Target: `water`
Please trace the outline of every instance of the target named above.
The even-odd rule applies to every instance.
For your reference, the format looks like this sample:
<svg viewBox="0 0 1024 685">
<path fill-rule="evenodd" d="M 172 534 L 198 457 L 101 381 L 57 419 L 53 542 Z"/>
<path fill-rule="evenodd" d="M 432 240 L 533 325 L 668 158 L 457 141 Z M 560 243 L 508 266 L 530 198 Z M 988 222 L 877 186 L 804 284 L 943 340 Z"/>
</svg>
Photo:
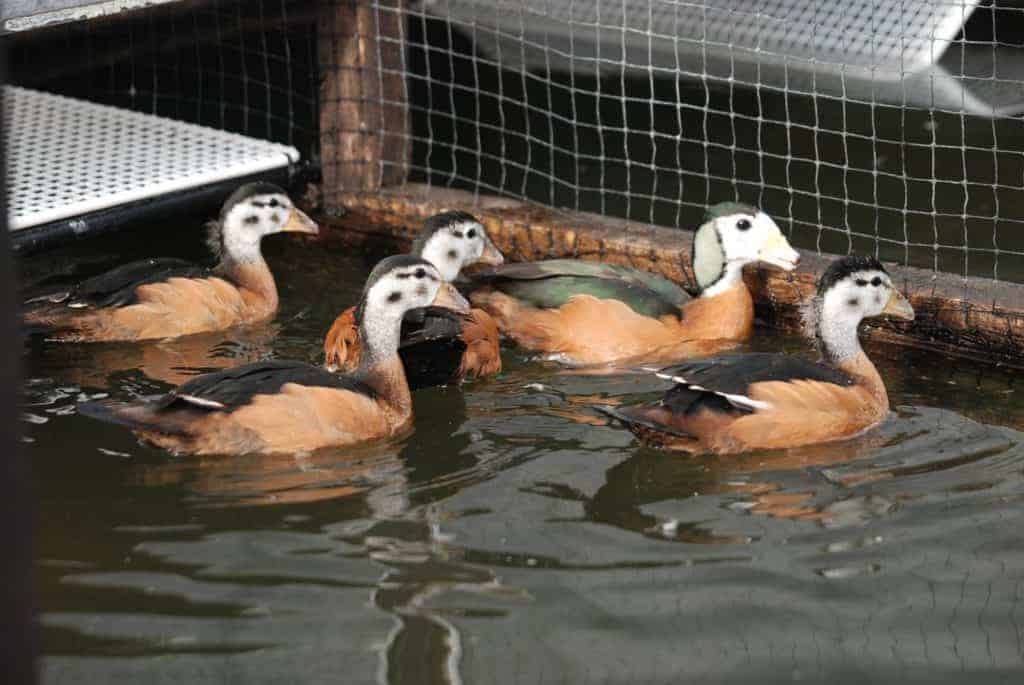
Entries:
<svg viewBox="0 0 1024 685">
<path fill-rule="evenodd" d="M 505 350 L 506 370 L 499 379 L 416 394 L 416 432 L 392 443 L 292 457 L 177 458 L 137 442 L 129 432 L 75 415 L 76 402 L 102 393 L 118 399 L 156 392 L 202 369 L 271 356 L 316 360 L 322 335 L 337 312 L 353 302 L 375 255 L 343 255 L 282 236 L 265 241 L 284 303 L 276 321 L 263 327 L 175 343 L 123 346 L 31 346 L 26 352 L 25 447 L 33 463 L 38 504 L 37 572 L 46 682 L 302 682 L 481 683 L 871 681 L 1019 682 L 1024 665 L 1024 555 L 1020 541 L 1024 494 L 1024 402 L 1011 374 L 888 347 L 872 347 L 898 411 L 872 435 L 849 443 L 720 459 L 679 457 L 639 447 L 628 432 L 600 425 L 590 404 L 654 398 L 666 385 L 647 376 L 593 376 L 530 361 L 513 349 Z M 198 236 L 177 226 L 160 245 L 149 231 L 100 242 L 24 264 L 27 281 L 55 269 L 87 273 L 142 254 L 191 255 Z M 803 342 L 762 331 L 757 348 L 801 350 Z"/>
</svg>

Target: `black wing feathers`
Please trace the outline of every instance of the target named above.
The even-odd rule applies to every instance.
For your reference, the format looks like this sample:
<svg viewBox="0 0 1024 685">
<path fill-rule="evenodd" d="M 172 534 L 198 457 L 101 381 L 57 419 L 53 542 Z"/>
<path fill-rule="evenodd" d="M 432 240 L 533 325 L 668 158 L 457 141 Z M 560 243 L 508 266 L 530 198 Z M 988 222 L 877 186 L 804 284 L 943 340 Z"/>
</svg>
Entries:
<svg viewBox="0 0 1024 685">
<path fill-rule="evenodd" d="M 201 278 L 211 276 L 212 270 L 178 259 L 148 259 L 126 265 L 83 282 L 72 296 L 73 299 L 98 307 L 104 307 L 128 305 L 137 301 L 136 290 L 139 286 L 165 281 L 173 277 L 188 278 Z"/>
<path fill-rule="evenodd" d="M 736 406 L 721 396 L 713 393 L 693 389 L 680 383 L 667 391 L 661 400 L 661 404 L 668 408 L 675 415 L 682 415 L 687 416 L 705 409 L 720 414 L 726 414 L 739 415 L 751 413 L 753 409 Z"/>
<path fill-rule="evenodd" d="M 411 390 L 448 384 L 457 379 L 466 345 L 461 336 L 464 323 L 468 318 L 468 314 L 442 307 L 428 307 L 411 310 L 403 319 L 402 332 L 399 354 L 405 368 Z"/>
<path fill-rule="evenodd" d="M 460 337 L 464 323 L 469 319 L 468 314 L 444 307 L 429 306 L 410 310 L 404 317 L 402 323 L 400 348 L 432 340 L 441 340 Z"/>
<path fill-rule="evenodd" d="M 352 376 L 335 374 L 320 367 L 296 361 L 280 360 L 270 360 L 245 365 L 224 371 L 204 375 L 189 381 L 168 393 L 155 403 L 154 408 L 159 409 L 169 407 L 179 402 L 188 402 L 191 406 L 203 407 L 200 403 L 186 399 L 192 398 L 211 403 L 207 408 L 213 409 L 232 410 L 249 403 L 257 395 L 277 393 L 286 383 L 295 383 L 300 385 L 348 390 L 373 397 L 374 393 L 370 388 Z"/>
<path fill-rule="evenodd" d="M 720 414 L 742 415 L 756 410 L 737 397 L 727 398 L 722 395 L 747 396 L 752 385 L 763 382 L 807 380 L 849 386 L 854 382 L 850 376 L 835 368 L 796 357 L 770 353 L 748 353 L 696 360 L 663 369 L 658 374 L 673 378 L 678 384 L 666 392 L 660 403 L 676 415 L 689 415 L 705 410 Z"/>
<path fill-rule="evenodd" d="M 25 303 L 30 305 L 38 303 L 45 305 L 59 304 L 82 307 L 107 307 L 131 304 L 136 301 L 135 289 L 141 285 L 168 280 L 173 277 L 198 278 L 212 276 L 211 270 L 181 259 L 163 258 L 141 260 L 129 263 L 85 280 L 71 287 L 56 288 L 30 295 Z"/>
<path fill-rule="evenodd" d="M 687 385 L 696 385 L 711 391 L 739 395 L 746 395 L 750 385 L 762 382 L 808 380 L 847 386 L 852 385 L 854 381 L 849 375 L 833 367 L 792 356 L 770 353 L 748 353 L 701 359 L 662 369 L 660 374 L 684 379 Z"/>
</svg>

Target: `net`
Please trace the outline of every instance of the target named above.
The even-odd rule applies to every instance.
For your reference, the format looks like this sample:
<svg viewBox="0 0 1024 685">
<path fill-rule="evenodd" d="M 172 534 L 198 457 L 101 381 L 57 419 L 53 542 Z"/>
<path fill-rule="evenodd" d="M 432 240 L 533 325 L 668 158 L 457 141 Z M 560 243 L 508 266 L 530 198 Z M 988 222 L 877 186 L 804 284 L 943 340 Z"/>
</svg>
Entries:
<svg viewBox="0 0 1024 685">
<path fill-rule="evenodd" d="M 17 85 L 179 119 L 293 146 L 322 178 L 326 205 L 336 204 L 335 192 L 411 180 L 667 226 L 695 227 L 706 205 L 731 198 L 756 203 L 777 218 L 795 245 L 824 253 L 867 253 L 900 263 L 967 276 L 1024 282 L 1024 50 L 1024 3 L 965 0 L 815 2 L 811 0 L 616 0 L 525 0 L 494 3 L 475 0 L 318 0 L 192 0 L 165 3 L 36 31 L 11 33 L 11 81 Z"/>
<path fill-rule="evenodd" d="M 409 5 L 407 80 L 413 127 L 412 177 L 430 184 L 466 188 L 663 225 L 694 227 L 707 204 L 733 198 L 755 203 L 786 222 L 794 244 L 826 253 L 863 253 L 930 269 L 1018 281 L 1024 278 L 1022 226 L 1024 222 L 1024 124 L 1018 116 L 1024 103 L 1024 8 L 1020 4 L 941 0 L 911 3 L 883 0 L 820 3 L 807 0 L 606 2 L 602 0 L 531 0 L 496 4 L 466 0 L 451 0 Z"/>
</svg>

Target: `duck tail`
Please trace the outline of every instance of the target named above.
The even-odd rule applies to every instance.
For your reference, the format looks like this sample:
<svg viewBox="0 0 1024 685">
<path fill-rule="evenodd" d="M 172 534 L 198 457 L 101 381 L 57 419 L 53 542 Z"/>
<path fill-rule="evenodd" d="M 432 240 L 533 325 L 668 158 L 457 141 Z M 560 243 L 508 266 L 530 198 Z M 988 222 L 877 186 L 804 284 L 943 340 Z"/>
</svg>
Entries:
<svg viewBox="0 0 1024 685">
<path fill-rule="evenodd" d="M 653 411 L 658 411 L 651 407 L 642 405 L 620 408 L 597 405 L 595 409 L 616 421 L 621 423 L 628 429 L 642 442 L 653 447 L 689 452 L 693 452 L 697 450 L 699 442 L 695 436 L 672 427 L 654 417 L 648 415 Z"/>
<path fill-rule="evenodd" d="M 153 431 L 168 434 L 185 434 L 184 428 L 173 421 L 168 421 L 168 416 L 162 412 L 158 412 L 159 407 L 151 400 L 144 400 L 136 402 L 122 402 L 107 400 L 81 402 L 78 406 L 78 414 L 107 423 L 125 426 L 134 430 L 142 430 Z"/>
<path fill-rule="evenodd" d="M 595 409 L 623 425 L 635 433 L 639 430 L 652 430 L 679 438 L 693 438 L 688 433 L 682 432 L 648 417 L 643 406 L 616 408 L 605 405 L 594 405 Z"/>
</svg>

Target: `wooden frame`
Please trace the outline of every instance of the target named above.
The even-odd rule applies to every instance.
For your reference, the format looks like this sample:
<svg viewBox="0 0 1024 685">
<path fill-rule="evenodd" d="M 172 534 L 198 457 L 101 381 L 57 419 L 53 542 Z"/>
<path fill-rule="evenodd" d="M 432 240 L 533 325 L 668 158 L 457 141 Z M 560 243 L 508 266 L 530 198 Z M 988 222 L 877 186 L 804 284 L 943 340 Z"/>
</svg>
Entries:
<svg viewBox="0 0 1024 685">
<path fill-rule="evenodd" d="M 336 199 L 347 211 L 344 216 L 326 218 L 322 224 L 327 242 L 348 246 L 388 240 L 396 250 L 405 250 L 426 216 L 448 209 L 464 209 L 478 216 L 509 260 L 518 261 L 568 257 L 611 262 L 658 273 L 685 285 L 693 282 L 690 261 L 691 231 L 650 226 L 579 212 L 572 212 L 496 197 L 476 196 L 466 192 L 410 184 L 377 192 L 341 192 Z M 866 327 L 869 337 L 907 346 L 1024 369 L 1024 286 L 979 278 L 968 278 L 887 264 L 894 280 L 914 305 L 918 318 L 911 324 L 882 322 Z M 747 269 L 746 279 L 754 294 L 759 316 L 769 325 L 786 330 L 800 329 L 799 307 L 814 294 L 818 277 L 833 257 L 802 251 L 802 266 L 793 274 L 771 269 Z"/>
<path fill-rule="evenodd" d="M 342 192 L 374 189 L 403 182 L 407 175 L 411 149 L 410 125 L 406 103 L 403 0 L 379 0 L 375 3 L 358 0 L 321 0 L 318 6 L 318 50 L 321 75 L 320 134 L 323 200 L 326 206 L 336 205 Z"/>
</svg>

